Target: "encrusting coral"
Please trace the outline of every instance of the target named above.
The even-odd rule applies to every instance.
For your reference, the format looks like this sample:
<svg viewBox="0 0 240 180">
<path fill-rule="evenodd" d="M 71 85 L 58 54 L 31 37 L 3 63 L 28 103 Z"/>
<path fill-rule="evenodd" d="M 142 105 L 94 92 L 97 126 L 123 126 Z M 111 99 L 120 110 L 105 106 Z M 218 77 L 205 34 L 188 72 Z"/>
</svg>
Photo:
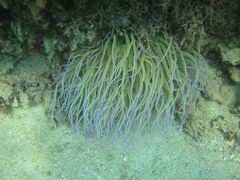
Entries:
<svg viewBox="0 0 240 180">
<path fill-rule="evenodd" d="M 82 130 L 88 136 L 102 137 L 117 133 L 118 134 L 126 134 L 135 130 L 139 132 L 144 131 L 151 130 L 156 128 L 163 129 L 174 126 L 176 115 L 180 121 L 179 125 L 181 128 L 186 118 L 188 107 L 195 101 L 199 88 L 201 88 L 202 82 L 199 64 L 202 57 L 197 53 L 189 53 L 181 50 L 177 44 L 169 37 L 162 35 L 153 40 L 139 38 L 136 33 L 126 33 L 121 35 L 112 32 L 100 45 L 89 47 L 73 52 L 70 57 L 68 63 L 64 66 L 62 71 L 55 82 L 53 92 L 53 107 L 52 111 L 57 121 L 68 120 L 73 128 Z"/>
</svg>

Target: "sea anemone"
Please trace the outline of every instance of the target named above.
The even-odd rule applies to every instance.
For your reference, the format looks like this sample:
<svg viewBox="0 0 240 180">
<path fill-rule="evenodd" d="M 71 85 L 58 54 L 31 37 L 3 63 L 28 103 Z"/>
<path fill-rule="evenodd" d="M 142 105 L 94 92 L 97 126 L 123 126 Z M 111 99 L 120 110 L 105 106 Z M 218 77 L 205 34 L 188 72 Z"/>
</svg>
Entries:
<svg viewBox="0 0 240 180">
<path fill-rule="evenodd" d="M 199 64 L 201 57 L 197 52 L 189 53 L 181 50 L 171 37 L 161 36 L 154 39 L 139 38 L 135 33 L 117 35 L 113 33 L 107 37 L 104 41 L 97 45 L 84 48 L 78 51 L 72 52 L 67 64 L 63 68 L 59 76 L 55 82 L 53 92 L 53 115 L 59 123 L 64 119 L 70 122 L 71 126 L 75 129 L 79 129 L 88 136 L 100 137 L 115 134 L 127 134 L 132 131 L 144 132 L 157 128 L 164 129 L 171 127 L 175 127 L 176 123 L 180 128 L 184 124 L 189 106 L 193 104 L 197 96 L 197 92 L 201 86 L 201 73 Z M 176 117 L 181 121 L 176 121 Z"/>
</svg>

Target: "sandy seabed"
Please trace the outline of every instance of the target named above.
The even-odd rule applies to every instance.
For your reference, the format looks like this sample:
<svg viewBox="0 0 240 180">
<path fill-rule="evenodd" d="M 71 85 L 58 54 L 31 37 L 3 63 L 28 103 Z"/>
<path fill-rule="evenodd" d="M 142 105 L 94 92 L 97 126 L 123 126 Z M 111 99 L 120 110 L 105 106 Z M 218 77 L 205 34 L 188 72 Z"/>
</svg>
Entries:
<svg viewBox="0 0 240 180">
<path fill-rule="evenodd" d="M 1 179 L 239 179 L 240 162 L 233 153 L 225 152 L 220 142 L 213 139 L 205 140 L 201 142 L 196 142 L 191 138 L 182 133 L 171 131 L 165 134 L 159 134 L 159 136 L 143 137 L 130 140 L 130 146 L 125 142 L 120 141 L 113 144 L 100 140 L 87 140 L 78 133 L 73 132 L 69 127 L 63 125 L 56 128 L 46 115 L 43 103 L 33 107 L 14 109 L 12 114 L 0 114 L 0 138 L 1 143 L 0 150 L 0 175 Z"/>
</svg>

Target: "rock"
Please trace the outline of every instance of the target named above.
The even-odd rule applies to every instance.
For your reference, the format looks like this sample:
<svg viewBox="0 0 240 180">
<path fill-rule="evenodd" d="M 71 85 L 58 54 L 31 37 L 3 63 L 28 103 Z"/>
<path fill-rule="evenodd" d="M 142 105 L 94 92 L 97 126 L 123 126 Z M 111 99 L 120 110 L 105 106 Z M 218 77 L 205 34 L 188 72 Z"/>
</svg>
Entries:
<svg viewBox="0 0 240 180">
<path fill-rule="evenodd" d="M 26 73 L 30 75 L 40 76 L 44 74 L 48 69 L 48 67 L 45 59 L 39 54 L 35 52 L 30 52 L 26 58 L 22 59 L 16 67 L 16 73 L 22 74 L 26 74 Z"/>
<path fill-rule="evenodd" d="M 225 49 L 225 48 L 223 49 L 222 47 L 221 51 L 222 61 L 225 63 L 233 65 L 233 66 L 240 65 L 240 48 Z"/>
<path fill-rule="evenodd" d="M 2 100 L 3 101 L 8 104 L 9 104 L 8 102 L 10 98 L 13 94 L 13 89 L 12 85 L 8 82 L 0 79 L 0 97 Z"/>
<path fill-rule="evenodd" d="M 4 75 L 8 73 L 8 72 L 14 68 L 14 64 L 16 60 L 15 61 L 12 57 L 8 56 L 1 56 L 0 59 L 1 57 L 0 64 L 0 75 Z"/>
<path fill-rule="evenodd" d="M 229 67 L 228 69 L 230 76 L 230 77 L 233 81 L 238 83 L 239 81 L 240 83 L 240 71 L 239 67 L 233 66 Z"/>
</svg>

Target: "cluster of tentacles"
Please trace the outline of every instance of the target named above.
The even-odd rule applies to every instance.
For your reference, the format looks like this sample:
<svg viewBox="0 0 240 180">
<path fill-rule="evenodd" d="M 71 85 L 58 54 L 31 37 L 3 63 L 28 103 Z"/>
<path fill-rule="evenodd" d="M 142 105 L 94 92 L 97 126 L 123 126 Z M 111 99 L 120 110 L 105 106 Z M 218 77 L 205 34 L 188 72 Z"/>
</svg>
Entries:
<svg viewBox="0 0 240 180">
<path fill-rule="evenodd" d="M 176 117 L 180 119 L 179 126 L 183 125 L 186 118 L 188 108 L 194 101 L 198 90 L 201 86 L 201 78 L 199 65 L 199 61 L 201 57 L 198 53 L 189 53 L 181 50 L 175 42 L 170 38 L 159 37 L 153 40 L 145 40 L 138 38 L 135 33 L 120 35 L 112 35 L 99 45 L 92 47 L 85 48 L 79 51 L 72 53 L 67 64 L 64 67 L 54 85 L 53 98 L 53 113 L 58 122 L 66 118 L 71 124 L 73 128 L 82 130 L 86 135 L 99 137 L 109 135 L 114 133 L 125 134 L 133 130 L 142 131 L 157 128 L 163 129 L 174 126 Z"/>
</svg>

